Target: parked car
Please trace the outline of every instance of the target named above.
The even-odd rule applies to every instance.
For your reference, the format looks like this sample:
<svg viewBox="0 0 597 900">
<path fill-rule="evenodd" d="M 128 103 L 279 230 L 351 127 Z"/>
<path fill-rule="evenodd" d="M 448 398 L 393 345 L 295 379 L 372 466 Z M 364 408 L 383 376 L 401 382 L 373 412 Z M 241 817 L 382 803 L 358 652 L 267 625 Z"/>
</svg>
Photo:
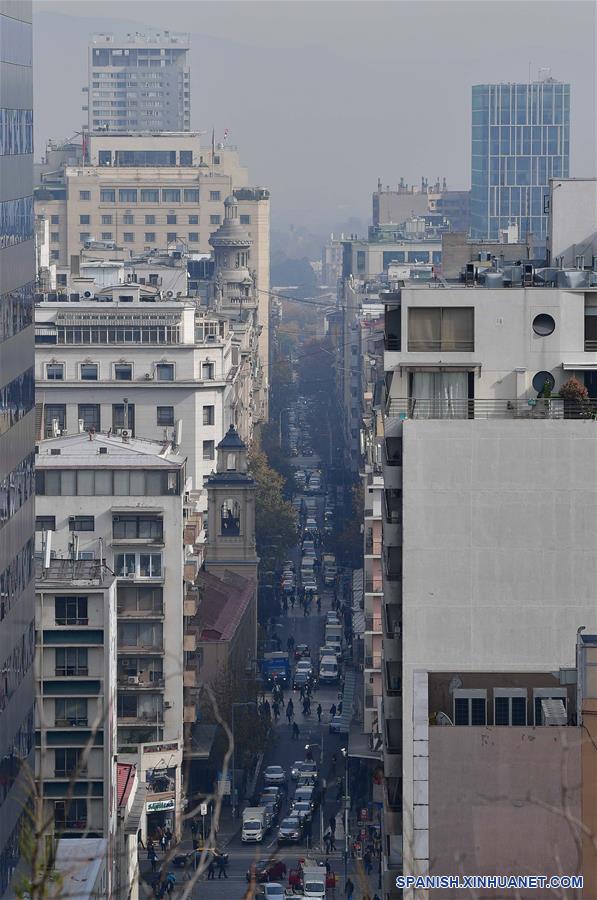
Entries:
<svg viewBox="0 0 597 900">
<path fill-rule="evenodd" d="M 301 827 L 299 818 L 296 815 L 283 819 L 279 827 L 277 840 L 278 844 L 287 843 L 295 843 L 301 840 Z"/>
<path fill-rule="evenodd" d="M 258 883 L 273 881 L 277 881 L 278 879 L 285 878 L 287 870 L 286 864 L 281 860 L 273 860 L 263 859 L 252 864 L 247 871 L 246 876 L 248 883 L 254 878 Z"/>
<path fill-rule="evenodd" d="M 287 777 L 283 767 L 276 765 L 266 767 L 264 774 L 264 780 L 266 785 L 282 785 L 286 783 Z"/>
</svg>

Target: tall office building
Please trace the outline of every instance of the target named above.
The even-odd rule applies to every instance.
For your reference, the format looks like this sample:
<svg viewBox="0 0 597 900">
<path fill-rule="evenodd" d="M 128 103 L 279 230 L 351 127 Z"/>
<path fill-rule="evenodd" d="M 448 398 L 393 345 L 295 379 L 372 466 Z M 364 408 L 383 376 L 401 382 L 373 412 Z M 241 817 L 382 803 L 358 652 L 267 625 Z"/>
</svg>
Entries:
<svg viewBox="0 0 597 900">
<path fill-rule="evenodd" d="M 569 177 L 570 85 L 558 82 L 549 77 L 544 80 L 526 84 L 509 83 L 474 85 L 472 89 L 472 160 L 471 233 L 473 238 L 495 241 L 510 224 L 517 224 L 519 240 L 532 231 L 536 245 L 545 245 L 548 217 L 546 203 L 550 178 Z"/>
<path fill-rule="evenodd" d="M 88 131 L 106 130 L 121 132 L 133 131 L 137 132 L 186 131 L 190 130 L 190 70 L 188 65 L 189 35 L 165 31 L 160 34 L 127 34 L 125 40 L 118 40 L 111 34 L 95 34 L 89 45 L 88 70 L 88 87 L 83 89 L 88 93 L 88 104 L 82 108 L 88 111 Z"/>
<path fill-rule="evenodd" d="M 35 643 L 34 614 L 34 435 L 33 302 L 35 263 L 33 234 L 32 31 L 31 0 L 0 0 L 0 671 L 0 896 L 15 896 L 8 886 L 20 853 L 20 825 L 23 820 L 22 763 L 33 764 L 34 710 L 34 686 L 33 667 Z"/>
</svg>

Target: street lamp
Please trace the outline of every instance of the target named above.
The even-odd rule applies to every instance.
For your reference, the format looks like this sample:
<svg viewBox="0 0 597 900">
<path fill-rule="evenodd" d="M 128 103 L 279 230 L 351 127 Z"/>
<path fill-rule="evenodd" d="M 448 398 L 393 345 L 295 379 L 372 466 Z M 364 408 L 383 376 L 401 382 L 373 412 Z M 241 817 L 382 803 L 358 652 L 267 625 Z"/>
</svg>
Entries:
<svg viewBox="0 0 597 900">
<path fill-rule="evenodd" d="M 344 878 L 345 884 L 348 876 L 347 870 L 348 866 L 349 840 L 348 830 L 349 810 L 349 795 L 348 762 L 349 758 L 347 748 L 341 748 L 341 752 L 344 758 L 345 764 L 345 779 L 344 818 L 345 843 L 344 858 Z"/>
<path fill-rule="evenodd" d="M 235 779 L 235 764 L 236 748 L 234 732 L 234 712 L 236 707 L 242 707 L 257 706 L 256 701 L 248 701 L 244 702 L 233 702 L 232 707 L 232 740 L 233 744 L 232 751 L 232 776 L 231 781 L 232 803 L 232 815 L 233 821 L 236 817 L 236 802 Z"/>
</svg>

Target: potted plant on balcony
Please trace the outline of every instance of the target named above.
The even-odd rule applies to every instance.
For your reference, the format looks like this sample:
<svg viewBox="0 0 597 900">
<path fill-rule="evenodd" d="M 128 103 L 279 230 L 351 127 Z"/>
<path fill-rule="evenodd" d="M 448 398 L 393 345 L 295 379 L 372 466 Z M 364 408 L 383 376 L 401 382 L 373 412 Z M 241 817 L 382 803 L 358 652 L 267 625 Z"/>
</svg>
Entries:
<svg viewBox="0 0 597 900">
<path fill-rule="evenodd" d="M 591 414 L 591 408 L 590 406 L 587 387 L 575 377 L 571 376 L 559 389 L 559 396 L 564 402 L 564 414 L 566 418 L 588 418 Z"/>
</svg>

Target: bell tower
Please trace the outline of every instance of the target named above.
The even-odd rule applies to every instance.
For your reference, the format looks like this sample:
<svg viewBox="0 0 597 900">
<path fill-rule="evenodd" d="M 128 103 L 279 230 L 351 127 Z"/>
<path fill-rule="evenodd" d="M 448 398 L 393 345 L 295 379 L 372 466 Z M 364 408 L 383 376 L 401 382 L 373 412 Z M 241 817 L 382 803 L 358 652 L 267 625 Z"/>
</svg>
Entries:
<svg viewBox="0 0 597 900">
<path fill-rule="evenodd" d="M 206 543 L 205 570 L 222 577 L 225 571 L 231 571 L 257 582 L 258 557 L 256 553 L 255 530 L 255 482 L 248 472 L 247 448 L 232 424 L 223 440 L 218 444 L 216 472 L 208 478 L 206 484 L 208 495 L 208 539 Z"/>
</svg>

